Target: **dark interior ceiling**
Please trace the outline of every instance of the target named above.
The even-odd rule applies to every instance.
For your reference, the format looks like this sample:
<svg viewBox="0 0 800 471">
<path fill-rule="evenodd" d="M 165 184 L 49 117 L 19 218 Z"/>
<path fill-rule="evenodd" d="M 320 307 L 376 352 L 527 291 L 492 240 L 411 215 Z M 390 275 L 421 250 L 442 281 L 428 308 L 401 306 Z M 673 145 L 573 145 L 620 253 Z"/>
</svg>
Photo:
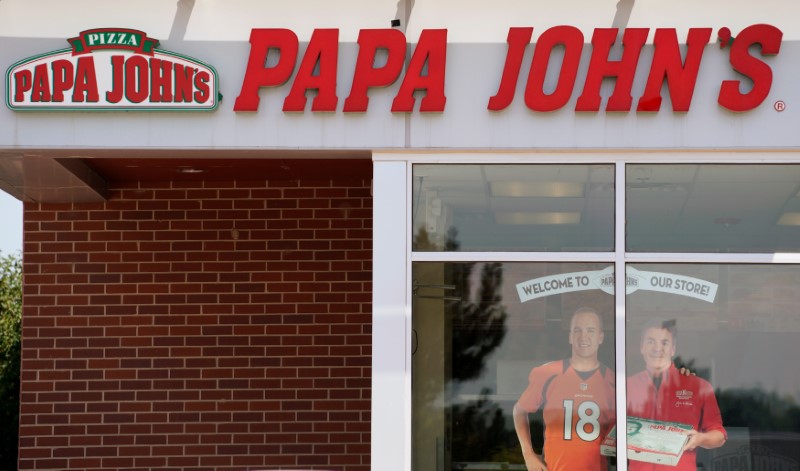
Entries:
<svg viewBox="0 0 800 471">
<path fill-rule="evenodd" d="M 125 158 L 87 158 L 82 161 L 109 183 L 128 181 L 185 181 L 276 180 L 363 179 L 372 178 L 372 163 L 370 159 L 347 158 L 341 159 L 321 158 L 305 158 L 301 159 L 281 158 L 256 159 L 246 158 Z"/>
<path fill-rule="evenodd" d="M 16 150 L 0 149 L 0 189 L 23 201 L 61 203 L 98 202 L 108 198 L 108 190 L 118 183 L 137 181 L 147 182 L 188 181 L 246 181 L 349 180 L 372 179 L 372 154 L 370 150 L 230 149 L 36 149 Z"/>
</svg>

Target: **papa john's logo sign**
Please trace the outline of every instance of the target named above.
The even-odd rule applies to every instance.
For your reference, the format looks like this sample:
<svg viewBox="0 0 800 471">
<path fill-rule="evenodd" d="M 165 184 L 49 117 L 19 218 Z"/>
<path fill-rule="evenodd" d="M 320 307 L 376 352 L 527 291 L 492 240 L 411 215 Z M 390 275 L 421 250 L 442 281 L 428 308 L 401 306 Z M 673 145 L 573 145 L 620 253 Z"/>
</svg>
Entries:
<svg viewBox="0 0 800 471">
<path fill-rule="evenodd" d="M 703 55 L 726 54 L 732 71 L 747 78 L 720 78 L 719 86 L 704 93 L 717 93 L 719 106 L 734 112 L 755 110 L 767 97 L 773 82 L 772 68 L 763 58 L 779 54 L 783 34 L 778 28 L 764 23 L 745 27 L 735 37 L 727 26 L 718 30 L 719 52 L 710 47 L 712 28 L 691 28 L 682 48 L 675 28 L 656 28 L 652 42 L 652 56 L 648 71 L 637 66 L 650 34 L 650 28 L 595 28 L 589 44 L 580 28 L 562 25 L 544 30 L 532 46 L 533 27 L 509 28 L 505 64 L 500 73 L 498 92 L 488 100 L 487 110 L 501 112 L 514 102 L 519 80 L 525 80 L 524 102 L 527 108 L 535 112 L 551 112 L 563 109 L 577 92 L 575 112 L 599 112 L 603 107 L 602 89 L 605 78 L 616 81 L 603 110 L 610 112 L 659 112 L 663 100 L 662 91 L 669 92 L 673 112 L 689 111 Z M 338 80 L 339 29 L 315 29 L 300 60 L 297 34 L 287 29 L 253 29 L 250 36 L 251 50 L 241 89 L 232 109 L 236 112 L 256 112 L 259 106 L 261 89 L 282 87 L 291 80 L 291 88 L 283 103 L 283 112 L 305 112 L 308 90 L 318 91 L 311 105 L 311 112 L 327 112 L 362 113 L 367 111 L 370 89 L 390 86 L 402 77 L 401 84 L 392 103 L 391 113 L 413 113 L 416 92 L 424 92 L 418 110 L 423 113 L 445 112 L 445 84 L 447 49 L 447 29 L 424 29 L 408 60 L 409 45 L 403 32 L 392 29 L 363 29 L 358 36 L 358 51 L 349 94 L 340 107 Z M 633 87 L 638 74 L 647 73 L 643 93 L 634 104 Z M 619 35 L 621 39 L 621 59 L 612 59 L 612 49 Z M 267 67 L 268 53 L 278 50 L 278 62 Z M 544 83 L 550 74 L 555 83 L 554 89 Z M 582 67 L 585 56 L 589 56 L 587 67 Z M 481 90 L 475 90 L 476 99 L 480 99 Z M 386 60 L 378 60 L 378 53 L 386 56 Z M 776 110 L 782 111 L 784 106 L 776 104 Z"/>
<path fill-rule="evenodd" d="M 117 28 L 103 28 L 84 31 L 79 36 L 68 40 L 72 47 L 28 58 L 13 64 L 6 73 L 6 103 L 11 110 L 214 110 L 220 101 L 217 72 L 213 67 L 193 58 L 158 48 L 159 41 L 138 30 Z"/>
</svg>

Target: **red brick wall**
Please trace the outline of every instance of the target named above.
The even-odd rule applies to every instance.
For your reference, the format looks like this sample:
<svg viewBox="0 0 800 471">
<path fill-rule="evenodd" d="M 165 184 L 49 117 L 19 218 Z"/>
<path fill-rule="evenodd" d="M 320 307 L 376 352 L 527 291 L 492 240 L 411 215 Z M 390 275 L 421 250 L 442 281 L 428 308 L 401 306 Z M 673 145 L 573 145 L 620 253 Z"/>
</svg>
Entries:
<svg viewBox="0 0 800 471">
<path fill-rule="evenodd" d="M 369 469 L 371 316 L 371 200 L 368 182 L 307 181 L 303 182 L 255 182 L 135 183 L 115 188 L 105 204 L 25 204 L 23 349 L 20 431 L 20 469 L 275 469 L 283 467 L 356 471 Z"/>
</svg>

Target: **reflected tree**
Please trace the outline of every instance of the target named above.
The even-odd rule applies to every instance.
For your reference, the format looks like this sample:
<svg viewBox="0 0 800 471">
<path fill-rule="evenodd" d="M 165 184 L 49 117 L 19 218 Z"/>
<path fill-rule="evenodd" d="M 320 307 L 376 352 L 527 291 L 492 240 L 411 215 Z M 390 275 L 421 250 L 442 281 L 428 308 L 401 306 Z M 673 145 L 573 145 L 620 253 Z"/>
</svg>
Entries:
<svg viewBox="0 0 800 471">
<path fill-rule="evenodd" d="M 450 336 L 450 380 L 458 391 L 457 383 L 478 379 L 485 372 L 488 358 L 501 344 L 507 332 L 506 323 L 508 315 L 502 301 L 503 263 L 466 263 L 445 263 L 445 283 L 452 286 L 450 294 L 459 300 L 446 303 Z M 496 402 L 487 398 L 491 391 L 483 390 L 478 400 L 464 405 L 449 401 L 452 436 L 451 446 L 452 460 L 456 462 L 522 462 L 516 449 L 516 440 L 510 418 Z M 419 229 L 414 242 L 415 250 L 433 250 L 458 251 L 460 246 L 455 228 L 451 228 L 444 239 L 443 247 L 439 247 L 425 229 Z"/>
<path fill-rule="evenodd" d="M 487 399 L 488 390 L 483 390 L 480 399 L 469 405 L 453 407 L 453 415 L 457 429 L 453 437 L 453 448 L 456 461 L 463 462 L 480 462 L 523 463 L 517 444 L 514 429 L 508 426 L 507 418 L 500 407 L 494 402 Z"/>
<path fill-rule="evenodd" d="M 800 408 L 792 397 L 781 397 L 775 392 L 768 392 L 758 388 L 738 389 L 716 390 L 716 395 L 725 425 L 735 427 L 746 427 L 753 431 L 772 432 L 800 432 Z"/>
<path fill-rule="evenodd" d="M 474 274 L 476 263 L 450 264 L 450 283 L 455 286 L 455 292 L 461 295 L 461 301 L 451 305 L 452 331 L 452 381 L 463 382 L 479 378 L 485 372 L 487 357 L 501 345 L 507 330 L 505 323 L 508 315 L 502 303 L 503 263 L 479 263 L 480 275 L 476 281 Z M 453 457 L 456 462 L 517 462 L 513 451 L 516 440 L 513 428 L 509 426 L 510 420 L 496 402 L 487 399 L 490 390 L 483 390 L 479 400 L 464 406 L 452 406 L 453 432 Z M 451 250 L 457 250 L 456 230 L 448 232 L 447 243 Z"/>
<path fill-rule="evenodd" d="M 473 272 L 477 263 L 452 263 L 446 265 L 445 281 L 453 287 L 453 294 L 461 300 L 450 304 L 449 312 L 452 328 L 452 380 L 463 381 L 479 377 L 485 367 L 486 357 L 501 344 L 506 332 L 505 322 L 508 315 L 503 306 L 501 291 L 503 279 L 503 270 L 502 263 L 481 263 L 480 286 L 473 294 Z M 418 231 L 414 241 L 415 250 L 437 250 L 437 246 L 428 232 L 423 228 Z M 444 242 L 444 252 L 459 251 L 458 231 L 452 226 L 447 232 Z"/>
<path fill-rule="evenodd" d="M 424 228 L 420 228 L 414 238 L 413 246 L 415 251 L 436 251 L 453 252 L 459 250 L 460 244 L 457 239 L 457 228 L 451 227 L 447 232 L 442 246 L 438 246 L 434 236 L 433 236 Z"/>
<path fill-rule="evenodd" d="M 800 407 L 792 396 L 781 396 L 774 392 L 768 392 L 760 388 L 716 389 L 716 396 L 724 422 L 725 426 L 736 427 L 746 427 L 755 431 L 779 432 L 777 431 L 800 432 Z M 679 368 L 684 367 L 691 371 L 699 377 L 710 380 L 710 368 L 698 368 L 696 358 L 685 360 L 680 356 L 676 356 L 673 363 Z"/>
<path fill-rule="evenodd" d="M 743 467 L 739 465 L 737 469 L 744 469 L 752 471 L 793 470 L 800 469 L 800 450 L 797 445 L 800 438 L 800 408 L 793 396 L 781 396 L 775 392 L 768 392 L 760 388 L 716 390 L 716 394 L 725 426 L 730 431 L 737 427 L 747 431 L 747 443 L 731 439 L 721 451 L 722 457 L 714 462 L 714 469 L 727 469 L 722 464 L 733 455 L 745 453 L 739 457 L 740 461 L 744 458 L 750 467 Z"/>
<path fill-rule="evenodd" d="M 453 380 L 464 381 L 479 377 L 484 370 L 487 356 L 501 344 L 506 332 L 505 324 L 507 313 L 501 303 L 502 299 L 500 292 L 502 286 L 503 270 L 501 263 L 486 263 L 481 266 L 480 287 L 474 299 L 463 299 L 452 306 L 452 317 L 453 325 L 452 342 Z M 476 264 L 452 264 L 452 282 L 456 287 L 456 293 L 470 294 L 471 274 Z"/>
</svg>

